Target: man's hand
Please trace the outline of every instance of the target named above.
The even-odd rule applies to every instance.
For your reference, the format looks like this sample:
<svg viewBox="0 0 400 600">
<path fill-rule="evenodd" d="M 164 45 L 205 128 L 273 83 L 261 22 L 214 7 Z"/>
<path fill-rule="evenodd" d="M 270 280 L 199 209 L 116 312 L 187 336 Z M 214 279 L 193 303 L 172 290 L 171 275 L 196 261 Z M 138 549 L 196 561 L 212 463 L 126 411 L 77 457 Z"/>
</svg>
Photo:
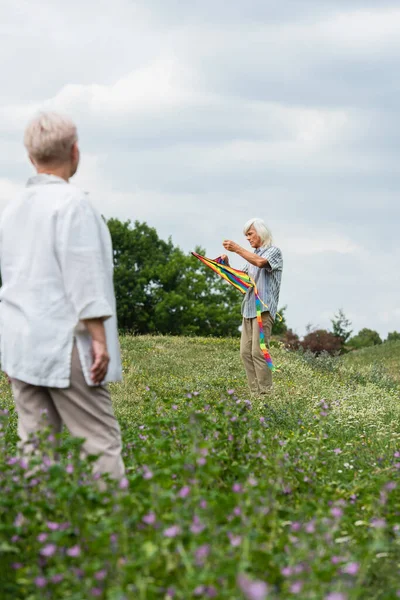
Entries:
<svg viewBox="0 0 400 600">
<path fill-rule="evenodd" d="M 85 319 L 83 322 L 88 330 L 92 338 L 92 347 L 93 363 L 91 369 L 91 379 L 95 385 L 100 385 L 106 376 L 110 359 L 107 348 L 106 338 L 104 324 L 104 318 Z"/>
<path fill-rule="evenodd" d="M 223 242 L 223 246 L 225 249 L 226 250 L 237 253 L 240 248 L 239 244 L 236 243 L 230 240 L 224 240 Z"/>
<path fill-rule="evenodd" d="M 93 364 L 91 368 L 91 379 L 95 385 L 99 385 L 104 379 L 107 373 L 110 358 L 108 353 L 106 343 L 93 339 L 92 342 Z"/>
</svg>

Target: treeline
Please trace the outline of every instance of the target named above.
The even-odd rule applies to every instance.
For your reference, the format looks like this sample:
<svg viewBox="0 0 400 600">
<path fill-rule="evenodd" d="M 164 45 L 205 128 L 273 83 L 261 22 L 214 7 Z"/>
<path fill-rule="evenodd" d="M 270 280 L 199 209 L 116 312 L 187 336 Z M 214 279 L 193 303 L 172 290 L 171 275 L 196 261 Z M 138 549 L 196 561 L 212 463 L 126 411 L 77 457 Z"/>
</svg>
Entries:
<svg viewBox="0 0 400 600">
<path fill-rule="evenodd" d="M 354 337 L 351 327 L 351 322 L 345 315 L 341 308 L 335 316 L 331 319 L 332 328 L 330 330 L 314 328 L 309 324 L 306 335 L 302 339 L 290 329 L 286 329 L 281 339 L 287 348 L 295 350 L 299 349 L 308 350 L 318 355 L 323 352 L 327 352 L 332 355 L 337 354 L 342 354 L 347 352 L 388 342 L 400 341 L 400 334 L 396 331 L 390 332 L 385 341 L 380 337 L 379 333 L 374 330 L 367 328 L 362 328 Z"/>
<path fill-rule="evenodd" d="M 145 223 L 125 221 L 125 223 L 113 218 L 107 221 L 112 238 L 114 251 L 114 278 L 119 328 L 123 331 L 138 334 L 152 334 L 234 336 L 239 335 L 241 294 L 229 285 L 189 253 L 185 254 L 179 247 L 174 246 L 171 240 L 165 241 L 159 238 L 156 230 Z M 196 246 L 197 253 L 205 254 L 205 250 Z"/>
</svg>

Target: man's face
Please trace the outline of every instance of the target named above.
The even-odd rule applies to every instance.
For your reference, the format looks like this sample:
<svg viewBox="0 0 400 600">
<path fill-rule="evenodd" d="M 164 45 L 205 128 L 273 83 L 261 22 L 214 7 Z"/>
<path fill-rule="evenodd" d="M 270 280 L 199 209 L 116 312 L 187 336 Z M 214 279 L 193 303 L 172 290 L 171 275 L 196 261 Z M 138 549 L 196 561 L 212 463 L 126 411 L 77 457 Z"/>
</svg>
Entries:
<svg viewBox="0 0 400 600">
<path fill-rule="evenodd" d="M 253 248 L 257 248 L 261 247 L 262 243 L 261 237 L 258 235 L 253 226 L 248 230 L 246 234 L 246 238 L 250 244 Z"/>
</svg>

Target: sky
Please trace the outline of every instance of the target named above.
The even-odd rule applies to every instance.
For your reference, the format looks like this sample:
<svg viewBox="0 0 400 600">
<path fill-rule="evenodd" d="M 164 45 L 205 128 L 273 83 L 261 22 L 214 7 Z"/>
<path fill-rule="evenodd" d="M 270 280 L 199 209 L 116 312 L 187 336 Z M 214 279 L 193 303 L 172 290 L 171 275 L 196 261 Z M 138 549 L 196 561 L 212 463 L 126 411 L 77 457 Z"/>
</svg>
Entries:
<svg viewBox="0 0 400 600">
<path fill-rule="evenodd" d="M 367 326 L 383 335 L 400 328 L 399 160 L 400 148 L 400 6 L 397 0 L 190 0 L 68 0 L 0 0 L 0 69 L 3 77 L 0 104 L 0 210 L 19 193 L 32 171 L 22 144 L 24 126 L 39 110 L 56 110 L 71 116 L 78 125 L 82 162 L 74 183 L 89 191 L 92 202 L 106 217 L 144 221 L 156 228 L 160 236 L 189 251 L 199 244 L 212 259 L 223 252 L 222 241 L 229 238 L 247 247 L 242 228 L 248 218 L 264 218 L 285 258 L 280 305 L 287 305 L 287 324 L 302 336 L 308 326 L 330 328 L 330 320 L 341 307 L 357 332 Z M 232 266 L 241 267 L 244 261 L 232 254 Z"/>
</svg>

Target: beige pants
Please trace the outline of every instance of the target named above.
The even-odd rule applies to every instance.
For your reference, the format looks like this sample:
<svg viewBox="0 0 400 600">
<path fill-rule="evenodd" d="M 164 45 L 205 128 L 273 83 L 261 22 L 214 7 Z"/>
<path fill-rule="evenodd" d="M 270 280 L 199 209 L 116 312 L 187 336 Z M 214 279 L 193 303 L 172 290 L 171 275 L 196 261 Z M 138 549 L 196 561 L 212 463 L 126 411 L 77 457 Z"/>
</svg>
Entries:
<svg viewBox="0 0 400 600">
<path fill-rule="evenodd" d="M 94 472 L 103 473 L 109 473 L 112 478 L 119 479 L 124 475 L 124 465 L 121 455 L 122 446 L 119 425 L 114 415 L 110 395 L 106 386 L 100 386 L 92 387 L 88 386 L 84 378 L 78 352 L 75 345 L 72 353 L 71 370 L 71 382 L 69 388 L 55 388 L 35 386 L 15 379 L 12 380 L 12 388 L 18 415 L 18 432 L 21 442 L 26 446 L 25 451 L 30 451 L 29 445 L 25 445 L 30 435 L 36 433 L 45 426 L 50 426 L 54 434 L 61 433 L 63 423 L 74 437 L 84 438 L 83 454 L 101 455 L 94 467 Z"/>
<path fill-rule="evenodd" d="M 240 351 L 242 361 L 246 371 L 249 387 L 252 392 L 258 394 L 267 394 L 271 392 L 272 388 L 272 372 L 268 367 L 260 347 L 259 327 L 256 318 L 243 318 Z M 266 345 L 268 346 L 271 334 L 272 326 L 274 321 L 269 312 L 262 312 L 263 327 Z"/>
</svg>

